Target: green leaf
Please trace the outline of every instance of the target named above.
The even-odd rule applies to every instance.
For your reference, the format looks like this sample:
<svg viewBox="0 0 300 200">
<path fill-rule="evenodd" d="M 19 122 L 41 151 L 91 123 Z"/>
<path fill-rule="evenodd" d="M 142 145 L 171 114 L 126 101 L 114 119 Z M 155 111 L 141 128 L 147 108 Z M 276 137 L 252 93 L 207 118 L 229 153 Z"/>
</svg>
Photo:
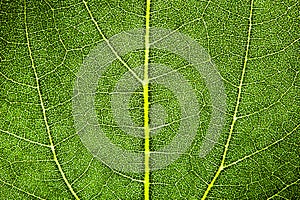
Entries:
<svg viewBox="0 0 300 200">
<path fill-rule="evenodd" d="M 241 1 L 115 1 L 0 1 L 0 59 L 0 199 L 247 199 L 299 199 L 299 153 L 300 104 L 299 91 L 299 1 L 271 1 L 263 0 Z M 129 164 L 132 157 L 122 157 L 125 151 L 142 156 L 135 168 Z M 198 130 L 183 138 L 186 143 L 176 139 L 180 131 L 193 130 L 194 124 Z M 96 115 L 90 122 L 96 122 L 97 132 L 88 129 L 91 113 Z M 92 104 L 82 101 L 80 94 L 89 100 L 88 91 L 92 91 Z M 102 134 L 102 138 L 98 141 L 84 133 Z M 102 69 L 105 55 L 112 60 Z M 194 119 L 192 124 L 184 123 L 183 117 Z M 154 80 L 154 76 L 168 77 L 161 82 Z M 164 149 L 174 141 L 180 141 L 167 151 Z M 196 57 L 207 64 L 195 65 Z M 86 67 L 96 63 L 95 70 L 89 71 Z M 102 144 L 104 136 L 113 146 Z M 111 147 L 122 149 L 117 154 Z M 125 91 L 124 97 L 114 95 Z M 80 87 L 82 82 L 91 87 Z M 87 73 L 91 79 L 84 79 Z M 93 110 L 83 110 L 87 106 Z M 90 90 L 94 84 L 95 90 Z"/>
</svg>

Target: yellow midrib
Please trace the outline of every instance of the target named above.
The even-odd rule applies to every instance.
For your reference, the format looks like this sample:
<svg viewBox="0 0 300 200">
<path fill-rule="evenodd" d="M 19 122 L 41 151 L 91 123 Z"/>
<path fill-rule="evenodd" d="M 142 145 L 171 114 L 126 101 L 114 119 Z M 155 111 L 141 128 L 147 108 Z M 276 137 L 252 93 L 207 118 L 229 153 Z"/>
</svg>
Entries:
<svg viewBox="0 0 300 200">
<path fill-rule="evenodd" d="M 150 0 L 147 0 L 146 5 L 146 13 L 145 40 L 145 50 L 144 71 L 143 89 L 144 107 L 144 135 L 145 139 L 144 144 L 144 192 L 144 198 L 145 200 L 149 200 L 150 199 L 149 195 L 150 183 L 149 177 L 150 179 L 150 168 L 149 164 L 150 154 L 150 138 L 149 117 L 149 79 L 148 75 L 149 67 L 149 42 L 150 20 Z"/>
</svg>

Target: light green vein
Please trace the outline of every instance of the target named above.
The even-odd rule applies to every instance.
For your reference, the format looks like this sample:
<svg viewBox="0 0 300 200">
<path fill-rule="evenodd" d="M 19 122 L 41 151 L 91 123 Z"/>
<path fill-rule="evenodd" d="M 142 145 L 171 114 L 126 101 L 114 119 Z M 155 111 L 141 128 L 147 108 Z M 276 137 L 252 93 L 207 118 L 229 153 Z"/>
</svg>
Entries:
<svg viewBox="0 0 300 200">
<path fill-rule="evenodd" d="M 110 43 L 110 42 L 103 33 L 100 28 L 97 22 L 93 16 L 91 11 L 88 6 L 86 1 L 83 0 L 83 2 L 88 13 L 92 21 L 93 22 L 102 38 L 111 50 L 116 57 L 128 70 L 139 82 L 143 84 L 143 82 L 138 76 L 128 65 L 118 54 L 114 48 Z"/>
<path fill-rule="evenodd" d="M 31 86 L 31 85 L 19 82 L 12 79 L 8 77 L 1 72 L 0 71 L 0 75 L 1 75 L 6 79 L 11 82 L 19 85 L 26 86 L 27 87 L 36 89 L 36 87 L 35 86 Z"/>
<path fill-rule="evenodd" d="M 268 198 L 266 199 L 268 200 L 272 199 L 277 196 L 278 197 L 280 197 L 280 195 L 278 195 L 288 188 L 296 184 L 298 184 L 299 181 L 300 183 L 300 179 L 298 179 L 298 180 L 288 185 L 275 194 Z"/>
<path fill-rule="evenodd" d="M 224 169 L 234 165 L 257 154 L 261 152 L 266 150 L 282 141 L 286 138 L 294 133 L 300 126 L 300 124 L 298 124 L 294 129 L 281 138 L 270 144 L 261 149 L 256 151 L 233 162 L 227 165 L 226 165 L 223 167 Z"/>
<path fill-rule="evenodd" d="M 12 184 L 7 182 L 0 179 L 0 183 L 1 182 L 6 185 L 11 187 L 12 188 L 28 195 L 38 199 L 45 200 L 44 198 L 37 196 L 34 194 L 26 191 L 20 188 L 15 186 Z"/>
<path fill-rule="evenodd" d="M 30 143 L 35 144 L 46 147 L 52 147 L 49 145 L 41 143 L 28 139 L 24 137 L 19 136 L 13 133 L 0 129 L 1 132 L 5 133 L 14 137 L 25 141 Z"/>
<path fill-rule="evenodd" d="M 249 25 L 247 37 L 247 42 L 245 55 L 244 59 L 242 72 L 240 82 L 238 88 L 238 92 L 235 109 L 230 127 L 230 129 L 225 146 L 222 157 L 221 163 L 218 169 L 210 183 L 208 185 L 206 190 L 203 195 L 201 199 L 203 200 L 207 198 L 208 194 L 212 188 L 215 182 L 224 168 L 225 163 L 225 159 L 228 151 L 230 142 L 232 137 L 232 135 L 236 121 L 237 121 L 237 115 L 241 99 L 241 97 L 242 87 L 245 75 L 248 58 L 249 54 L 250 44 L 250 40 L 252 25 L 253 4 L 253 0 L 251 1 L 251 2 L 249 18 Z"/>
<path fill-rule="evenodd" d="M 285 47 L 277 51 L 270 53 L 267 54 L 262 56 L 249 58 L 249 60 L 253 60 L 260 59 L 274 55 L 278 54 L 285 51 L 292 46 L 297 43 L 300 39 L 300 38 L 298 38 L 292 42 Z"/>
<path fill-rule="evenodd" d="M 75 199 L 79 200 L 79 198 L 66 177 L 60 164 L 58 160 L 57 156 L 52 137 L 50 129 L 47 118 L 46 111 L 43 100 L 40 87 L 39 78 L 37 72 L 32 54 L 29 37 L 27 22 L 27 15 L 26 11 L 27 9 L 26 4 L 26 0 L 24 0 L 24 15 L 25 31 L 27 44 L 28 48 L 29 56 L 31 61 L 31 65 L 34 72 L 36 84 L 36 86 L 42 110 L 43 116 L 44 121 L 48 136 L 50 144 L 52 155 L 53 153 L 53 158 L 65 183 L 73 196 L 75 197 Z"/>
<path fill-rule="evenodd" d="M 285 92 L 281 94 L 279 98 L 274 102 L 267 106 L 261 109 L 248 114 L 243 115 L 236 117 L 239 119 L 252 116 L 253 115 L 255 115 L 267 110 L 279 103 L 280 103 L 280 102 L 291 89 L 292 88 L 293 88 L 295 83 L 297 80 L 296 81 L 299 72 L 296 72 L 296 75 L 294 79 L 292 84 L 291 85 Z"/>
</svg>

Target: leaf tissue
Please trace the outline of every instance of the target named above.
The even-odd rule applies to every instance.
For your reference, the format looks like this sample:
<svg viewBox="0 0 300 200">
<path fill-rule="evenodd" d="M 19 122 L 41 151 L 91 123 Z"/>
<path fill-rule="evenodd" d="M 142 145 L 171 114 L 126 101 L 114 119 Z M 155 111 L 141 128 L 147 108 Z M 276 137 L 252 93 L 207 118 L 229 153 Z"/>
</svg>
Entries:
<svg viewBox="0 0 300 200">
<path fill-rule="evenodd" d="M 300 199 L 299 152 L 300 107 L 299 88 L 299 4 L 297 0 L 285 1 L 253 0 L 249 1 L 176 0 L 114 1 L 110 0 L 22 1 L 12 1 L 2 0 L 0 4 L 0 163 L 0 199 L 207 199 Z"/>
</svg>

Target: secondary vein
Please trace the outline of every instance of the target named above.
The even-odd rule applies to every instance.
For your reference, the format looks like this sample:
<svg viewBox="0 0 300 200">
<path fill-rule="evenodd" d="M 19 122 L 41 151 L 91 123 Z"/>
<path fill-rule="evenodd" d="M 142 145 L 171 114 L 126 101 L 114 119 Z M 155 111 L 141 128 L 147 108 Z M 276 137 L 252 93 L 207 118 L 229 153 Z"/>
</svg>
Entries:
<svg viewBox="0 0 300 200">
<path fill-rule="evenodd" d="M 6 185 L 11 187 L 12 188 L 24 193 L 28 195 L 29 196 L 31 196 L 37 199 L 43 200 L 47 200 L 34 194 L 26 191 L 12 184 L 0 179 L 0 183 L 1 182 Z"/>
<path fill-rule="evenodd" d="M 245 75 L 246 70 L 247 62 L 249 58 L 250 40 L 252 25 L 253 4 L 254 0 L 251 1 L 249 20 L 249 25 L 247 38 L 247 42 L 245 55 L 244 59 L 242 72 L 239 86 L 238 87 L 238 92 L 235 109 L 230 127 L 230 129 L 225 146 L 222 157 L 221 163 L 211 182 L 209 183 L 207 188 L 201 199 L 201 200 L 205 200 L 207 197 L 215 182 L 224 168 L 225 164 L 225 160 L 228 150 L 235 124 L 237 120 L 237 115 L 241 99 L 241 97 L 242 87 Z"/>
<path fill-rule="evenodd" d="M 118 53 L 111 44 L 110 42 L 103 33 L 100 28 L 97 22 L 93 16 L 91 11 L 88 6 L 86 1 L 84 0 L 83 1 L 83 2 L 88 13 L 90 17 L 97 29 L 97 30 L 107 45 L 111 50 L 112 52 L 116 57 L 128 70 L 140 83 L 144 83 L 143 82 L 138 76 L 128 65 L 120 56 Z"/>
<path fill-rule="evenodd" d="M 144 148 L 144 198 L 145 200 L 149 200 L 150 199 L 149 195 L 150 183 L 150 168 L 149 164 L 150 156 L 150 138 L 149 117 L 149 74 L 148 76 L 149 68 L 149 48 L 150 44 L 149 40 L 150 26 L 150 0 L 147 0 L 146 5 L 146 16 L 145 37 L 145 50 L 144 71 L 143 89 L 144 105 L 144 135 L 145 137 Z"/>
<path fill-rule="evenodd" d="M 37 72 L 32 54 L 29 37 L 27 22 L 26 4 L 26 0 L 24 0 L 24 15 L 25 31 L 27 43 L 28 50 L 32 68 L 34 72 L 36 84 L 36 86 L 39 98 L 40 104 L 42 109 L 43 117 L 48 136 L 52 154 L 53 154 L 53 158 L 65 183 L 73 196 L 74 196 L 76 200 L 79 200 L 79 198 L 66 177 L 58 160 L 55 148 L 50 130 L 50 129 L 47 118 L 46 111 L 43 100 L 40 87 L 39 78 Z"/>
</svg>

